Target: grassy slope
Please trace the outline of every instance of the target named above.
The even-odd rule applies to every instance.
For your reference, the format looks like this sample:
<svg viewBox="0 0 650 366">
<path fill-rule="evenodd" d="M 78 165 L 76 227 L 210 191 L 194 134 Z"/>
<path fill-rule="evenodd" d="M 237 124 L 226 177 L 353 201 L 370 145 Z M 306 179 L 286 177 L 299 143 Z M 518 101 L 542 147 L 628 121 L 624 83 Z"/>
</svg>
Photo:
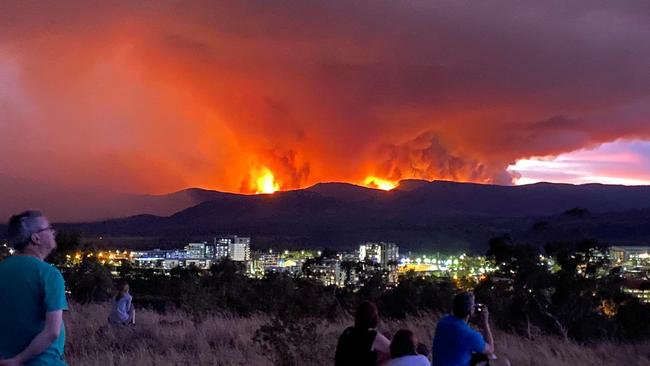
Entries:
<svg viewBox="0 0 650 366">
<path fill-rule="evenodd" d="M 108 313 L 108 305 L 74 305 L 65 316 L 67 333 L 66 358 L 71 365 L 100 366 L 115 365 L 253 365 L 291 364 L 306 365 L 331 365 L 337 337 L 350 320 L 328 322 L 319 320 L 305 321 L 305 325 L 295 324 L 292 332 L 273 334 L 273 338 L 288 346 L 284 351 L 276 352 L 277 346 L 252 341 L 257 330 L 270 319 L 263 315 L 246 318 L 223 316 L 209 318 L 197 324 L 182 312 L 162 315 L 144 310 L 137 313 L 138 324 L 134 328 L 107 326 L 105 320 Z M 650 366 L 650 343 L 624 346 L 606 343 L 586 347 L 551 337 L 539 337 L 533 342 L 514 335 L 495 332 L 498 354 L 507 356 L 514 365 L 556 365 L 560 366 L 623 365 Z M 383 329 L 391 333 L 400 328 L 409 328 L 415 331 L 420 340 L 428 344 L 434 329 L 435 321 L 433 317 L 407 319 L 403 321 L 388 321 L 383 324 Z"/>
</svg>

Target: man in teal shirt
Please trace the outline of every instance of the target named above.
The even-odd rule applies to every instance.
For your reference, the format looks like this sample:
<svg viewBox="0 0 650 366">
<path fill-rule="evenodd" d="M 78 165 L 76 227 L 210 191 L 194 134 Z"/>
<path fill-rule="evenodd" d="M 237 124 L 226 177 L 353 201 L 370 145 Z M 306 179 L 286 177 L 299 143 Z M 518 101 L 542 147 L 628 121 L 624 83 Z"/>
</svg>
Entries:
<svg viewBox="0 0 650 366">
<path fill-rule="evenodd" d="M 43 260 L 56 248 L 55 233 L 48 220 L 38 211 L 29 211 L 11 217 L 8 226 L 9 241 L 17 253 L 0 262 L 0 333 L 0 366 L 26 365 L 31 366 L 62 366 L 66 364 L 63 358 L 65 337 L 62 312 L 67 309 L 64 280 L 59 270 Z"/>
</svg>

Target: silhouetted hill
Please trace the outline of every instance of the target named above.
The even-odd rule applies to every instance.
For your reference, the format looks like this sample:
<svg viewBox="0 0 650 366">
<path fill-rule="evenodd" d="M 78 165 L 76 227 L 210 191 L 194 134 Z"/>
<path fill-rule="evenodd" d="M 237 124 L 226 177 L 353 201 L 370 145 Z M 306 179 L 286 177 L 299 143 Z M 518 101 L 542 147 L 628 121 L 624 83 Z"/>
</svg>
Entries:
<svg viewBox="0 0 650 366">
<path fill-rule="evenodd" d="M 322 195 L 322 196 L 334 198 L 339 200 L 352 201 L 362 201 L 372 199 L 378 199 L 382 196 L 384 192 L 378 190 L 355 185 L 347 183 L 337 183 L 333 182 L 331 183 L 319 183 L 304 190 L 307 191 L 318 193 Z"/>
<path fill-rule="evenodd" d="M 187 192 L 207 201 L 165 217 L 145 215 L 101 222 L 71 225 L 88 233 L 110 236 L 143 236 L 169 238 L 170 242 L 227 233 L 252 234 L 255 245 L 279 244 L 307 246 L 352 247 L 362 240 L 390 240 L 398 242 L 404 248 L 418 249 L 435 247 L 441 250 L 483 250 L 488 239 L 494 235 L 509 234 L 534 243 L 591 237 L 609 241 L 650 242 L 650 187 L 632 187 L 592 184 L 580 186 L 544 183 L 522 186 L 499 186 L 438 181 L 425 184 L 418 183 L 411 189 L 385 192 L 347 184 L 327 183 L 300 190 L 280 192 L 270 195 L 240 195 L 206 191 Z"/>
<path fill-rule="evenodd" d="M 58 222 L 91 221 L 142 214 L 153 214 L 161 216 L 167 216 L 184 209 L 206 201 L 220 198 L 229 194 L 214 191 L 192 188 L 169 194 L 159 195 L 141 195 L 107 191 L 90 187 L 63 186 L 54 182 L 41 181 L 4 175 L 0 173 L 0 222 L 6 222 L 11 215 L 27 210 L 34 209 L 42 210 L 47 216 Z"/>
<path fill-rule="evenodd" d="M 593 214 L 583 210 L 578 211 L 570 210 L 561 214 L 527 220 L 530 224 L 527 228 L 523 226 L 517 235 L 534 244 L 543 244 L 550 241 L 556 241 L 560 242 L 576 240 L 587 238 L 594 238 L 614 244 L 627 245 L 650 245 L 650 209 L 634 209 L 625 211 Z"/>
<path fill-rule="evenodd" d="M 593 212 L 610 212 L 650 207 L 650 186 L 624 186 L 593 184 L 579 185 L 542 183 L 519 186 L 505 186 L 436 181 L 405 193 L 401 198 L 400 204 L 416 211 L 432 210 L 441 215 L 465 214 L 516 217 L 554 214 L 576 207 L 585 208 Z"/>
<path fill-rule="evenodd" d="M 393 190 L 400 191 L 409 191 L 421 188 L 430 184 L 431 183 L 430 181 L 415 179 L 407 179 L 399 181 L 399 185 Z"/>
</svg>

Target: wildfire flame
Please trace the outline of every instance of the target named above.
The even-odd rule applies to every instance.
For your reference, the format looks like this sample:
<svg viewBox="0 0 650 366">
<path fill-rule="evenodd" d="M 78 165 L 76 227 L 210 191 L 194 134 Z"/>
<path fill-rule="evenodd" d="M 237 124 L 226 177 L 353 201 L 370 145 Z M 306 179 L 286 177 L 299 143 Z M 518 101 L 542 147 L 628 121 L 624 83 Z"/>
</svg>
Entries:
<svg viewBox="0 0 650 366">
<path fill-rule="evenodd" d="M 391 181 L 384 179 L 379 178 L 372 176 L 370 176 L 365 179 L 364 184 L 365 185 L 372 188 L 377 188 L 379 189 L 388 191 L 394 189 L 399 184 L 396 182 Z"/>
<path fill-rule="evenodd" d="M 253 176 L 253 181 L 255 185 L 255 194 L 272 194 L 280 189 L 280 185 L 275 180 L 273 173 L 267 168 L 263 166 L 263 168 L 255 170 L 250 174 Z"/>
</svg>

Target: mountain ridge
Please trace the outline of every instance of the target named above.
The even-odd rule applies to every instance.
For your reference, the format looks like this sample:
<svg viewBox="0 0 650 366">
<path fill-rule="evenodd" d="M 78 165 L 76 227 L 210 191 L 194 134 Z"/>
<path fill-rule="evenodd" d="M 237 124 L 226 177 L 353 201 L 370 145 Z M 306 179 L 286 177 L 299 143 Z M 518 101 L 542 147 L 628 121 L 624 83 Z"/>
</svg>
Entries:
<svg viewBox="0 0 650 366">
<path fill-rule="evenodd" d="M 177 241 L 228 233 L 236 233 L 254 236 L 254 243 L 263 246 L 281 242 L 294 246 L 345 248 L 353 247 L 361 240 L 392 240 L 406 248 L 434 248 L 461 250 L 481 249 L 491 236 L 507 234 L 534 243 L 592 237 L 600 240 L 650 242 L 650 229 L 644 229 L 650 221 L 650 186 L 633 187 L 595 184 L 575 185 L 545 183 L 523 186 L 501 186 L 441 181 L 434 181 L 404 190 L 383 191 L 342 183 L 322 183 L 303 189 L 256 195 L 243 195 L 210 191 L 197 191 L 207 200 L 167 216 L 144 215 L 94 222 L 72 224 L 68 226 L 95 235 L 158 237 Z"/>
</svg>

